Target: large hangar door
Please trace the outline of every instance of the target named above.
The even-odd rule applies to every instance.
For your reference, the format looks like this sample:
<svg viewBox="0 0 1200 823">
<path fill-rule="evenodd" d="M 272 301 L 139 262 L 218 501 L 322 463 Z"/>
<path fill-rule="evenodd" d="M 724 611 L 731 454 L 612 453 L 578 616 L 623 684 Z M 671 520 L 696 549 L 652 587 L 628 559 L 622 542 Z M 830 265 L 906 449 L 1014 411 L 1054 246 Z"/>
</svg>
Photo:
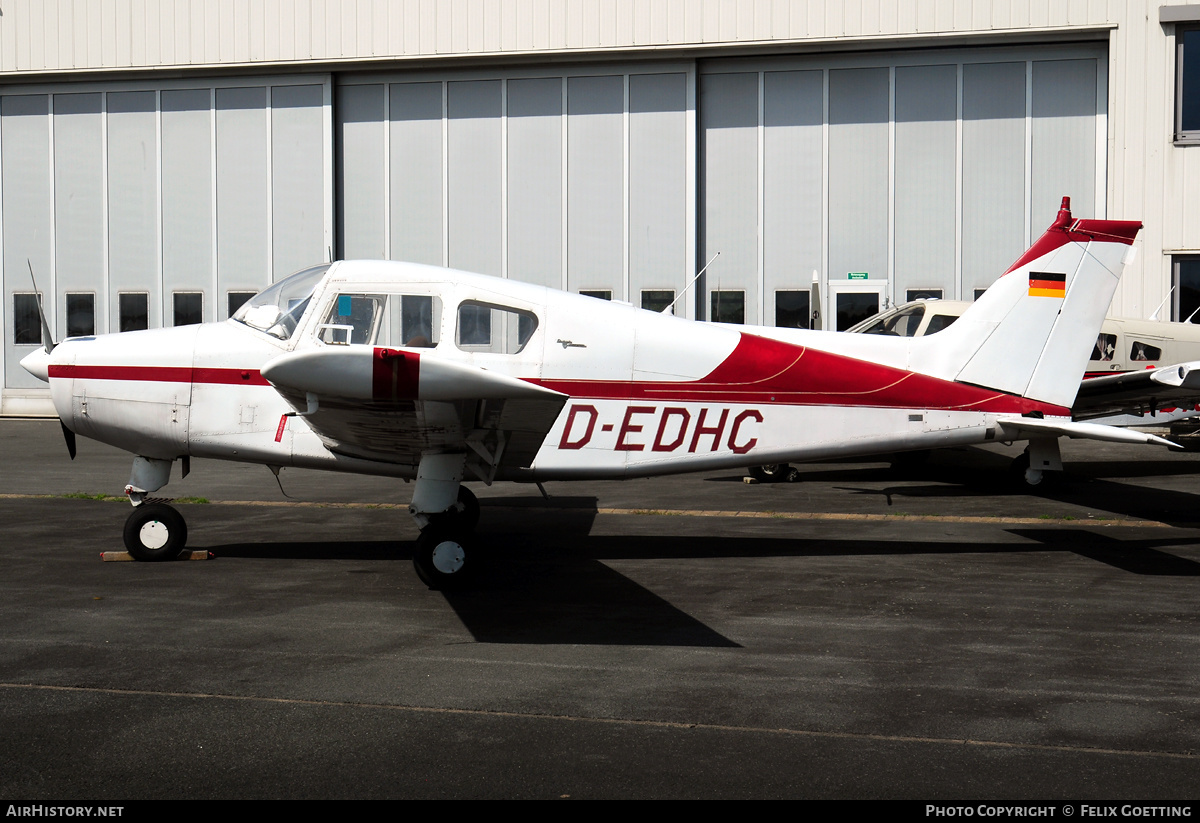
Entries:
<svg viewBox="0 0 1200 823">
<path fill-rule="evenodd" d="M 996 279 L 1052 220 L 1063 194 L 1070 195 L 1077 215 L 1105 217 L 1106 51 L 1103 45 L 1086 44 L 1020 49 L 931 50 L 889 54 L 705 61 L 699 68 L 701 257 L 722 254 L 705 278 L 702 306 L 712 320 L 719 299 L 744 296 L 745 322 L 802 326 L 805 314 L 789 309 L 818 273 L 826 303 L 831 284 L 858 277 L 886 283 L 884 299 L 898 304 L 916 293 L 969 300 Z M 834 328 L 834 312 L 825 312 L 823 327 Z"/>
<path fill-rule="evenodd" d="M 694 271 L 694 73 L 693 66 L 659 63 L 565 69 L 549 76 L 543 71 L 403 73 L 342 76 L 337 87 L 342 254 L 346 257 L 380 257 L 456 267 L 607 298 L 666 305 L 683 290 Z M 680 302 L 677 312 L 690 315 L 690 303 Z"/>
<path fill-rule="evenodd" d="M 0 229 L 3 247 L 3 392 L 0 407 L 4 412 L 49 412 L 46 385 L 24 372 L 18 361 L 42 343 L 28 267 L 33 266 L 55 338 L 225 319 L 232 304 L 294 270 L 327 259 L 333 242 L 330 76 L 300 75 L 286 78 L 230 78 L 6 88 L 0 98 Z"/>
</svg>

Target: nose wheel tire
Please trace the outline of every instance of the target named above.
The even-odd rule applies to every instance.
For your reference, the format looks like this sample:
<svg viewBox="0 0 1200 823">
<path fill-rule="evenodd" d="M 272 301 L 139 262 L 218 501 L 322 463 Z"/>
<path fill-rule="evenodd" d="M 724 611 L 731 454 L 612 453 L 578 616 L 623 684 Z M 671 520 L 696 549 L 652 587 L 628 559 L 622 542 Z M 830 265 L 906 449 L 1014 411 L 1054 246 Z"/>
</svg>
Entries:
<svg viewBox="0 0 1200 823">
<path fill-rule="evenodd" d="M 140 561 L 163 561 L 176 559 L 185 548 L 187 536 L 186 522 L 174 508 L 165 504 L 156 503 L 137 506 L 127 520 L 123 532 L 124 543 L 130 555 Z"/>
<path fill-rule="evenodd" d="M 424 529 L 418 538 L 413 558 L 414 568 L 419 578 L 433 590 L 450 590 L 460 587 L 470 579 L 473 567 L 467 547 L 464 542 L 461 531 L 435 522 Z"/>
</svg>

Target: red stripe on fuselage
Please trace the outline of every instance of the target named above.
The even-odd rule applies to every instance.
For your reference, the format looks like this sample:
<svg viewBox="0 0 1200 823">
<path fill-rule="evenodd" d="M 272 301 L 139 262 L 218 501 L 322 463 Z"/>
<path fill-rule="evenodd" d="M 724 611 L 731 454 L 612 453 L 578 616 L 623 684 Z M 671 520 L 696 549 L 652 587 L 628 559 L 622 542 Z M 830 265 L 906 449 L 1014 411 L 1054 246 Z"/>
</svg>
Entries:
<svg viewBox="0 0 1200 823">
<path fill-rule="evenodd" d="M 605 399 L 714 402 L 762 405 L 803 405 L 974 411 L 1000 413 L 1023 413 L 1038 411 L 1048 415 L 1068 416 L 1068 409 L 989 389 L 946 380 L 744 333 L 734 351 L 708 375 L 695 381 L 601 381 L 544 379 L 529 381 L 578 398 Z"/>
<path fill-rule="evenodd" d="M 578 398 L 631 400 L 716 402 L 764 405 L 796 405 L 955 410 L 1001 413 L 1041 412 L 1048 415 L 1068 416 L 1068 409 L 988 389 L 960 383 L 743 333 L 735 350 L 707 376 L 694 381 L 612 381 L 533 379 L 529 382 Z M 49 367 L 50 378 L 65 378 L 269 386 L 257 370 L 175 367 L 57 365 Z M 374 392 L 377 399 L 414 398 L 418 382 L 419 358 L 406 352 L 393 373 L 391 358 L 378 357 L 373 364 Z"/>
<path fill-rule="evenodd" d="M 105 366 L 83 365 L 50 365 L 48 372 L 50 378 L 162 382 L 241 385 L 270 385 L 256 369 L 175 367 L 157 366 Z"/>
</svg>

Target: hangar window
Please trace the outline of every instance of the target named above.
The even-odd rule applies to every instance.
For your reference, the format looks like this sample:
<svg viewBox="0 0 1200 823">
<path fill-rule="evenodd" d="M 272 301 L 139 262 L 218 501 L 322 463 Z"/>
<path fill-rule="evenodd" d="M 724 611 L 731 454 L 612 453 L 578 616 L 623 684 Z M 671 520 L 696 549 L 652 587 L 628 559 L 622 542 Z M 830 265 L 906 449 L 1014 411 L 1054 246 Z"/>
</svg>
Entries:
<svg viewBox="0 0 1200 823">
<path fill-rule="evenodd" d="M 182 326 L 199 324 L 203 322 L 203 294 L 199 292 L 174 292 L 173 297 L 173 326 Z"/>
<path fill-rule="evenodd" d="M 1179 26 L 1176 31 L 1176 123 L 1175 142 L 1179 144 L 1193 144 L 1200 143 L 1200 26 Z"/>
<path fill-rule="evenodd" d="M 509 354 L 516 354 L 524 349 L 537 327 L 538 323 L 536 316 L 530 312 L 496 305 L 467 301 L 459 306 L 456 339 L 457 346 L 465 350 Z"/>
<path fill-rule="evenodd" d="M 1178 255 L 1173 258 L 1173 298 L 1174 302 L 1173 319 L 1182 322 L 1200 322 L 1200 256 L 1190 255 Z"/>
<path fill-rule="evenodd" d="M 808 290 L 776 290 L 775 295 L 775 326 L 786 328 L 796 328 L 807 329 L 811 328 L 810 305 L 810 295 Z"/>
<path fill-rule="evenodd" d="M 39 296 L 31 293 L 15 293 L 14 298 L 14 304 L 13 343 L 19 345 L 42 345 L 42 333 L 38 306 Z"/>
<path fill-rule="evenodd" d="M 973 296 L 973 300 L 978 300 L 985 292 L 987 288 L 978 288 L 974 290 Z"/>
<path fill-rule="evenodd" d="M 711 291 L 710 296 L 710 319 L 714 322 L 740 324 L 745 324 L 745 291 Z"/>
<path fill-rule="evenodd" d="M 611 301 L 612 297 L 612 290 L 581 290 L 580 293 L 582 295 L 604 300 Z"/>
<path fill-rule="evenodd" d="M 148 293 L 119 293 L 118 298 L 118 327 L 120 332 L 143 330 L 148 329 Z"/>
<path fill-rule="evenodd" d="M 67 323 L 67 337 L 78 337 L 91 336 L 95 334 L 95 295 L 91 293 L 68 293 L 65 295 L 66 301 Z"/>
<path fill-rule="evenodd" d="M 943 290 L 939 288 L 920 288 L 916 289 L 906 289 L 906 302 L 922 299 L 926 300 L 943 298 Z"/>
<path fill-rule="evenodd" d="M 232 291 L 227 294 L 227 305 L 228 317 L 232 318 L 237 314 L 238 310 L 254 296 L 254 292 Z"/>
<path fill-rule="evenodd" d="M 673 303 L 675 299 L 675 292 L 672 290 L 643 290 L 641 293 L 641 308 L 650 311 L 660 313 Z"/>
</svg>

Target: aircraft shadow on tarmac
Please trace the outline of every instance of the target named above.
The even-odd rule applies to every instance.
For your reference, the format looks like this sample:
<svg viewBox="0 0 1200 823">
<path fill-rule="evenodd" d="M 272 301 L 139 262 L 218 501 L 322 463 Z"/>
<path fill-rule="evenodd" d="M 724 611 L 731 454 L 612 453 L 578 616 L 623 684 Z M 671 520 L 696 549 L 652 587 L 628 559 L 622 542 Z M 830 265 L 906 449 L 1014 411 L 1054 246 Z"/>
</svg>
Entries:
<svg viewBox="0 0 1200 823">
<path fill-rule="evenodd" d="M 1123 541 L 1109 535 L 1082 529 L 1009 529 L 1010 534 L 1041 542 L 1057 550 L 1068 550 L 1080 556 L 1107 564 L 1121 570 L 1140 575 L 1165 576 L 1200 576 L 1200 563 L 1159 550 L 1155 545 L 1178 546 L 1185 542 L 1194 545 L 1200 544 L 1200 539 L 1183 541 L 1177 539 Z"/>
<path fill-rule="evenodd" d="M 1012 483 L 1009 489 L 997 489 L 993 483 L 983 485 L 979 480 L 959 485 L 952 481 L 933 484 L 898 485 L 881 488 L 859 488 L 840 486 L 834 488 L 858 495 L 885 496 L 888 506 L 892 506 L 895 498 L 959 498 L 1005 494 L 1033 497 L 1127 518 L 1155 521 L 1173 526 L 1187 528 L 1200 526 L 1200 495 L 1182 491 L 1158 488 L 1147 488 L 1097 478 L 1093 479 L 1070 474 L 1069 467 L 1066 476 L 1052 479 L 1035 488 L 1021 488 Z"/>
<path fill-rule="evenodd" d="M 537 514 L 536 529 L 531 529 L 527 507 L 509 506 L 510 499 L 486 500 L 480 534 L 490 548 L 470 588 L 442 594 L 477 642 L 500 643 L 736 647 L 740 646 L 613 567 L 613 561 L 652 561 L 847 556 L 937 555 L 1026 552 L 1037 550 L 1070 552 L 1139 575 L 1200 576 L 1200 563 L 1164 552 L 1161 547 L 1200 544 L 1200 537 L 1122 540 L 1084 528 L 1010 529 L 1010 533 L 1042 545 L 1005 542 L 942 542 L 749 536 L 735 540 L 726 535 L 696 536 L 589 536 L 596 515 L 595 498 L 556 499 L 564 508 L 546 507 Z M 243 543 L 207 546 L 219 558 L 338 559 L 405 561 L 411 559 L 412 540 Z"/>
<path fill-rule="evenodd" d="M 962 498 L 1003 496 L 1034 497 L 1130 518 L 1151 520 L 1179 527 L 1200 527 L 1200 494 L 1176 490 L 1137 486 L 1122 481 L 1151 477 L 1196 477 L 1200 482 L 1200 460 L 1113 460 L 1065 462 L 1065 472 L 1048 474 L 1045 482 L 1033 488 L 1024 483 L 1019 473 L 1012 471 L 1009 456 L 971 447 L 936 451 L 927 464 L 894 468 L 879 465 L 879 458 L 870 458 L 870 464 L 840 464 L 834 467 L 801 466 L 800 479 L 793 484 L 776 484 L 781 494 L 794 485 L 820 484 L 857 495 L 879 495 L 892 507 L 895 498 Z M 888 483 L 884 486 L 852 487 L 846 483 Z M 741 480 L 740 475 L 709 478 L 715 480 Z"/>
</svg>

